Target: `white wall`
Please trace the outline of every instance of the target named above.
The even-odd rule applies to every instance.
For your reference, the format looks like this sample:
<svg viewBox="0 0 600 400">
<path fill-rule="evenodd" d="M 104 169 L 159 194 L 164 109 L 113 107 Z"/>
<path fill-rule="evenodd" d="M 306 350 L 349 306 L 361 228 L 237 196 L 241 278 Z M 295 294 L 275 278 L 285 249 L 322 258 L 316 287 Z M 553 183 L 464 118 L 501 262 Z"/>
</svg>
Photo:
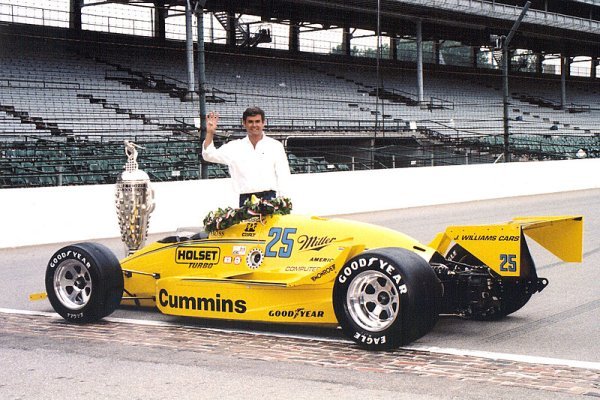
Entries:
<svg viewBox="0 0 600 400">
<path fill-rule="evenodd" d="M 416 168 L 292 175 L 293 189 L 291 195 L 294 205 L 294 213 L 318 215 L 333 215 L 430 205 L 595 188 L 600 188 L 600 159 L 579 160 Z M 49 243 L 77 241 L 120 236 L 115 209 L 114 185 L 96 185 L 0 190 L 0 248 Z M 179 226 L 201 226 L 204 216 L 211 210 L 229 205 L 235 206 L 238 200 L 233 193 L 228 179 L 154 183 L 156 208 L 150 218 L 150 233 L 172 232 Z M 449 187 L 456 187 L 460 190 L 444 190 Z"/>
</svg>

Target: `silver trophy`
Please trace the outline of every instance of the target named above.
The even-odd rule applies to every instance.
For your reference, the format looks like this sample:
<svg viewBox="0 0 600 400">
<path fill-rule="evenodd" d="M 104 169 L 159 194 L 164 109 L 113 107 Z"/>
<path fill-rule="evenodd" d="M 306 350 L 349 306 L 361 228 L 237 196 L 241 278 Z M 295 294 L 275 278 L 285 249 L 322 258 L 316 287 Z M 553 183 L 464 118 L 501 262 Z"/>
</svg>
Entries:
<svg viewBox="0 0 600 400">
<path fill-rule="evenodd" d="M 116 206 L 119 225 L 121 233 L 121 238 L 125 246 L 126 255 L 130 255 L 144 246 L 147 236 L 149 221 L 149 217 L 155 207 L 153 190 L 150 186 L 150 180 L 148 174 L 138 168 L 137 157 L 138 153 L 136 148 L 144 148 L 126 140 L 125 143 L 125 150 L 128 160 L 124 167 L 124 172 L 117 178 L 116 195 Z"/>
</svg>

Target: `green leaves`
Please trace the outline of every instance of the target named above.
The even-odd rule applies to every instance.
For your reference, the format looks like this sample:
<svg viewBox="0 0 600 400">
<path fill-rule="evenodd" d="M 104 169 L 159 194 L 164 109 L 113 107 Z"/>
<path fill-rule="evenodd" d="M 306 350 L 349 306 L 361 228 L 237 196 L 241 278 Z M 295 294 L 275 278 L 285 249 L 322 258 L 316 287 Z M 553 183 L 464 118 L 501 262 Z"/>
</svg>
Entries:
<svg viewBox="0 0 600 400">
<path fill-rule="evenodd" d="M 226 229 L 243 221 L 253 218 L 258 217 L 262 220 L 265 216 L 272 215 L 285 215 L 290 214 L 292 207 L 292 203 L 290 199 L 285 197 L 280 197 L 270 200 L 258 199 L 254 196 L 246 201 L 241 208 L 236 208 L 228 207 L 224 209 L 219 208 L 215 211 L 211 211 L 204 219 L 203 222 L 206 232 L 211 233 L 220 230 Z"/>
</svg>

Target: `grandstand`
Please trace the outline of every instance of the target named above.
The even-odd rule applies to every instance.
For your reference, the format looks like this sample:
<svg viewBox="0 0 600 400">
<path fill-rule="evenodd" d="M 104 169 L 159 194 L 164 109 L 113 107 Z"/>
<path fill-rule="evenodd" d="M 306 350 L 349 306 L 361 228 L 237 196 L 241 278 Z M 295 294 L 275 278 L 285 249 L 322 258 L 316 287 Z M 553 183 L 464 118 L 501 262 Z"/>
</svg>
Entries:
<svg viewBox="0 0 600 400">
<path fill-rule="evenodd" d="M 208 108 L 221 113 L 222 141 L 240 136 L 240 113 L 249 105 L 260 105 L 267 113 L 269 134 L 284 142 L 294 174 L 344 170 L 496 162 L 503 153 L 502 76 L 495 59 L 497 51 L 482 34 L 505 29 L 518 7 L 509 1 L 385 1 L 381 21 L 392 46 L 387 57 L 382 57 L 381 46 L 358 55 L 350 45 L 352 28 L 369 30 L 379 43 L 372 17 L 376 8 L 368 3 L 358 8 L 354 2 L 317 2 L 310 11 L 298 8 L 301 2 L 270 2 L 270 8 L 240 8 L 236 1 L 206 2 L 205 19 L 222 25 L 221 31 L 210 29 L 206 46 L 206 80 L 203 84 Z M 199 179 L 200 141 L 193 119 L 199 114 L 198 89 L 191 92 L 185 42 L 167 36 L 164 26 L 155 27 L 152 34 L 112 33 L 110 27 L 88 27 L 75 17 L 79 11 L 67 0 L 67 11 L 0 0 L 0 59 L 0 187 L 16 187 L 113 183 L 125 162 L 123 139 L 132 140 L 144 146 L 138 161 L 154 181 Z M 510 148 L 514 161 L 600 157 L 600 82 L 596 74 L 600 37 L 600 6 L 576 0 L 568 14 L 557 6 L 561 2 L 547 1 L 543 11 L 535 1 L 531 15 L 517 38 L 510 76 Z M 274 46 L 275 38 L 262 27 L 266 21 L 274 28 L 287 23 L 290 31 L 342 31 L 342 42 L 328 47 L 337 51 L 302 52 L 300 39 L 289 33 L 287 49 Z M 553 64 L 543 63 L 561 45 L 574 53 L 559 56 L 574 62 L 577 55 L 589 57 L 588 77 L 574 71 L 551 74 Z M 420 66 L 417 54 L 405 53 L 422 39 L 432 44 L 427 62 Z M 424 18 L 422 38 L 405 25 L 392 31 L 392 21 Z M 208 178 L 227 177 L 225 167 L 209 164 Z M 178 2 L 165 2 L 162 13 L 186 12 Z M 257 22 L 242 24 L 241 12 L 260 17 Z M 539 18 L 545 18 L 547 31 L 541 34 Z M 89 5 L 85 20 L 90 20 L 96 7 Z M 441 52 L 445 40 L 456 44 Z M 21 8 L 32 12 L 25 22 Z M 442 62 L 446 53 L 447 60 L 460 58 L 456 63 Z M 192 87 L 201 87 L 196 74 Z M 454 3 L 461 8 L 443 8 Z M 490 16 L 491 4 L 497 13 Z M 402 47 L 408 36 L 410 45 Z M 283 3 L 290 7 L 282 12 Z"/>
</svg>

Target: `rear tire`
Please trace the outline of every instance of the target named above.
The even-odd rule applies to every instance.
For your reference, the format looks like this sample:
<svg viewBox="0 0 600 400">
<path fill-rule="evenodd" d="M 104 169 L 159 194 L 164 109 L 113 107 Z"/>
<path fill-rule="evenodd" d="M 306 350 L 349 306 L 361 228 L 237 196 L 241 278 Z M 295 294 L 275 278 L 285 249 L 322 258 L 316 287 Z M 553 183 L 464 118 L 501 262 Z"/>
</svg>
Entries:
<svg viewBox="0 0 600 400">
<path fill-rule="evenodd" d="M 361 253 L 347 262 L 337 276 L 333 290 L 333 302 L 335 314 L 344 333 L 361 347 L 371 350 L 379 350 L 392 349 L 411 342 L 421 337 L 430 331 L 437 321 L 441 294 L 441 285 L 433 270 L 425 260 L 409 250 L 398 248 L 382 248 Z"/>
<path fill-rule="evenodd" d="M 124 285 L 122 271 L 118 259 L 106 246 L 95 243 L 80 243 L 64 247 L 56 252 L 51 258 L 46 269 L 45 283 L 49 301 L 56 312 L 69 322 L 80 323 L 94 322 L 112 313 L 121 302 Z"/>
</svg>

